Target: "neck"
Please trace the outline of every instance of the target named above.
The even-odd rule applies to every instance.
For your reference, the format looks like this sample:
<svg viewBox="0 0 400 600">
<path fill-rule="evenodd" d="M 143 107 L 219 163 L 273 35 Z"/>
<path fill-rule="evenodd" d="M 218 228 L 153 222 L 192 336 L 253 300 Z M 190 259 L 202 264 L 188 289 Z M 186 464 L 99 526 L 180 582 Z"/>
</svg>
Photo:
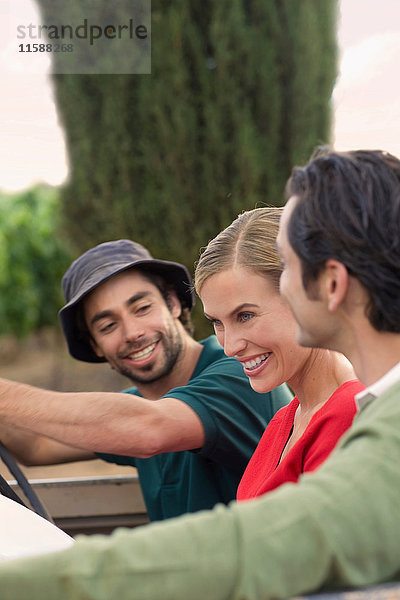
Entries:
<svg viewBox="0 0 400 600">
<path fill-rule="evenodd" d="M 349 276 L 349 285 L 346 296 L 341 305 L 336 310 L 336 317 L 334 338 L 329 340 L 330 347 L 342 352 L 353 365 L 356 375 L 365 386 L 369 386 L 378 380 L 400 361 L 400 333 L 393 333 L 377 331 L 370 322 L 368 318 L 369 295 L 357 279 Z"/>
<path fill-rule="evenodd" d="M 160 398 L 174 388 L 186 385 L 190 379 L 196 366 L 203 348 L 204 347 L 187 334 L 185 334 L 183 338 L 184 341 L 181 353 L 171 372 L 167 375 L 157 380 L 150 383 L 141 383 L 133 382 L 143 397 L 148 399 L 155 400 Z"/>
<path fill-rule="evenodd" d="M 368 386 L 376 382 L 400 361 L 400 334 L 384 332 L 378 332 L 370 328 L 357 337 L 352 347 L 345 353 L 354 366 L 355 372 L 364 385 Z"/>
<path fill-rule="evenodd" d="M 349 380 L 356 379 L 356 375 L 351 365 L 345 357 L 339 353 L 327 350 L 313 349 L 310 353 L 309 357 L 301 370 L 289 384 L 296 396 L 303 411 L 311 410 L 324 404 L 341 385 Z"/>
</svg>

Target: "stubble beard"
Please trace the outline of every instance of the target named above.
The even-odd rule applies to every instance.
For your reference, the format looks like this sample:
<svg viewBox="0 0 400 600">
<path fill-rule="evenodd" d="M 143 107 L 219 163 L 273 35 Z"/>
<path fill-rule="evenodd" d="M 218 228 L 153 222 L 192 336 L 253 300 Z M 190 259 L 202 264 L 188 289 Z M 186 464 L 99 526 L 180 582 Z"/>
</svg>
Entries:
<svg viewBox="0 0 400 600">
<path fill-rule="evenodd" d="M 112 366 L 117 372 L 131 380 L 132 384 L 148 384 L 153 383 L 169 375 L 173 370 L 182 353 L 183 345 L 182 336 L 176 324 L 173 323 L 166 334 L 161 334 L 160 341 L 163 348 L 164 358 L 163 364 L 154 371 L 154 364 L 150 363 L 144 367 L 138 368 L 131 367 L 119 363 Z"/>
</svg>

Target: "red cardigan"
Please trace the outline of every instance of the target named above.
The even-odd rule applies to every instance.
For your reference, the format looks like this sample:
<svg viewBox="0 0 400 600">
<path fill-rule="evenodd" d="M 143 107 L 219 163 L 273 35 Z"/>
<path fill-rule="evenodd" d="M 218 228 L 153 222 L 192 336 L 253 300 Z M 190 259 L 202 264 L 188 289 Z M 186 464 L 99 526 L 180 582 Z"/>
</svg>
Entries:
<svg viewBox="0 0 400 600">
<path fill-rule="evenodd" d="M 327 458 L 339 439 L 350 426 L 356 413 L 354 395 L 366 388 L 357 379 L 342 384 L 321 408 L 312 417 L 309 424 L 301 437 L 283 459 L 279 462 L 282 453 L 290 435 L 296 410 L 300 402 L 295 397 L 290 404 L 278 411 L 268 425 L 241 479 L 237 492 L 237 500 L 245 500 L 259 496 L 287 482 L 297 482 L 301 473 L 314 470 Z"/>
</svg>

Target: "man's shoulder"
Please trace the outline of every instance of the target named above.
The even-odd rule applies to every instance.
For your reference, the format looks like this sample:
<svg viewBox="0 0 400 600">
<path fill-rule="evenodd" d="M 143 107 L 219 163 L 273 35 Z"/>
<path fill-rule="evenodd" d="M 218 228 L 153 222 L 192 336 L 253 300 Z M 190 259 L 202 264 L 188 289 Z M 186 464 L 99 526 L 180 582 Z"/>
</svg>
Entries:
<svg viewBox="0 0 400 600">
<path fill-rule="evenodd" d="M 248 381 L 247 377 L 244 373 L 242 366 L 235 358 L 226 356 L 222 347 L 219 343 L 215 335 L 212 335 L 207 338 L 198 342 L 203 346 L 203 348 L 193 374 L 192 379 L 205 373 L 214 372 L 219 372 L 229 374 L 235 374 Z"/>
<path fill-rule="evenodd" d="M 211 334 L 211 335 L 204 339 L 197 341 L 203 348 L 203 352 L 208 354 L 226 358 L 228 358 L 224 353 L 223 347 L 219 343 L 215 334 Z"/>
<path fill-rule="evenodd" d="M 120 391 L 123 393 L 128 393 L 134 395 L 141 396 L 141 395 L 137 387 L 135 386 L 130 387 L 126 388 Z"/>
</svg>

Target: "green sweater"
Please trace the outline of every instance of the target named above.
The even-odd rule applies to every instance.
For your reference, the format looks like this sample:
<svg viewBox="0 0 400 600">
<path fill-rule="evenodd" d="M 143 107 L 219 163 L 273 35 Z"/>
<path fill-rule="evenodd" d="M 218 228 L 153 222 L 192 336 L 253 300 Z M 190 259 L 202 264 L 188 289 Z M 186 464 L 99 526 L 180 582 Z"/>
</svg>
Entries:
<svg viewBox="0 0 400 600">
<path fill-rule="evenodd" d="M 54 554 L 0 564 L 0 587 L 2 600 L 82 599 L 155 600 L 250 600 L 287 597 L 326 586 L 359 586 L 400 578 L 400 382 L 362 409 L 330 458 L 316 473 L 304 475 L 298 484 L 288 484 L 258 499 L 227 507 L 220 505 L 213 510 L 150 525 L 132 531 L 121 530 L 109 537 L 81 538 L 71 549 Z"/>
</svg>

